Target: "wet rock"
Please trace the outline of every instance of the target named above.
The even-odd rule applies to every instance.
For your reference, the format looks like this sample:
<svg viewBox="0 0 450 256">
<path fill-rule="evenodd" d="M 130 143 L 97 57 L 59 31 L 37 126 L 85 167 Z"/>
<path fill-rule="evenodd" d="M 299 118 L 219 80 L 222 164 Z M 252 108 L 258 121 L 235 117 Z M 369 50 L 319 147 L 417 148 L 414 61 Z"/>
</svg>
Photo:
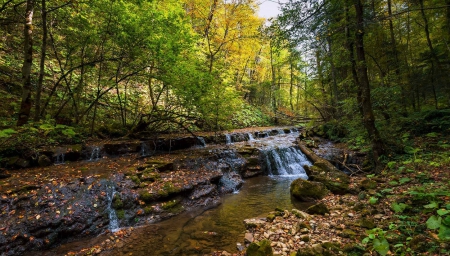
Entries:
<svg viewBox="0 0 450 256">
<path fill-rule="evenodd" d="M 44 155 L 40 155 L 38 159 L 38 164 L 40 167 L 44 167 L 52 165 L 52 161 L 51 160 L 48 156 Z"/>
<path fill-rule="evenodd" d="M 252 243 L 254 239 L 253 236 L 253 234 L 251 233 L 245 233 L 244 239 L 245 243 Z"/>
<path fill-rule="evenodd" d="M 307 210 L 308 213 L 310 214 L 314 214 L 325 215 L 326 213 L 330 213 L 330 212 L 327 206 L 322 202 L 319 203 L 309 207 Z"/>
<path fill-rule="evenodd" d="M 17 156 L 13 156 L 15 157 L 10 157 L 7 161 L 7 165 L 8 167 L 17 168 L 26 168 L 30 166 L 30 162 L 28 160 L 21 158 Z"/>
<path fill-rule="evenodd" d="M 290 190 L 291 195 L 298 199 L 302 201 L 313 201 L 317 199 L 321 199 L 325 197 L 329 192 L 325 186 L 324 184 L 317 182 L 309 181 L 301 179 L 296 179 L 291 183 Z"/>
<path fill-rule="evenodd" d="M 261 219 L 246 219 L 244 220 L 244 224 L 246 228 L 247 229 L 256 228 L 261 226 L 265 224 L 265 220 Z"/>
<path fill-rule="evenodd" d="M 266 217 L 267 221 L 272 222 L 275 218 L 276 216 L 274 214 L 270 214 Z"/>
<path fill-rule="evenodd" d="M 270 241 L 266 240 L 262 240 L 261 242 L 257 243 L 251 243 L 248 247 L 246 253 L 247 256 L 272 256 L 273 254 L 273 252 Z"/>
</svg>

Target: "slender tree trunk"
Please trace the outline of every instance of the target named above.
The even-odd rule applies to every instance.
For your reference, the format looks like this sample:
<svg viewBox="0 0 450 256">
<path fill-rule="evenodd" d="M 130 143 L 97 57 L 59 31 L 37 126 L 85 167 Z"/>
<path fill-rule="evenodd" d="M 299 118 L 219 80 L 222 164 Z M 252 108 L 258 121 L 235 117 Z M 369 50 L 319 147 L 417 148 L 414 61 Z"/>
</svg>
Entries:
<svg viewBox="0 0 450 256">
<path fill-rule="evenodd" d="M 336 111 L 338 114 L 337 107 L 338 107 L 337 103 L 339 102 L 338 89 L 336 77 L 336 68 L 334 64 L 334 63 L 331 38 L 329 37 L 327 37 L 327 41 L 329 50 L 330 59 L 331 73 L 333 82 L 332 83 L 332 105 L 336 114 Z"/>
<path fill-rule="evenodd" d="M 271 60 L 270 61 L 272 76 L 271 90 L 270 91 L 272 95 L 272 107 L 274 115 L 274 122 L 277 123 L 278 123 L 277 115 L 276 110 L 277 110 L 276 93 L 275 94 L 276 86 L 276 72 L 275 70 L 273 52 L 272 45 L 270 45 L 270 56 Z"/>
<path fill-rule="evenodd" d="M 31 76 L 32 60 L 33 48 L 32 50 L 33 42 L 33 36 L 32 38 L 33 28 L 32 23 L 34 8 L 34 0 L 26 0 L 26 8 L 24 28 L 24 60 L 22 68 L 22 80 L 23 84 L 21 106 L 19 111 L 18 116 L 17 126 L 21 126 L 27 123 L 29 118 L 32 105 L 31 98 Z"/>
<path fill-rule="evenodd" d="M 357 22 L 355 40 L 356 52 L 358 63 L 357 68 L 359 80 L 359 84 L 358 89 L 361 94 L 361 104 L 363 112 L 363 123 L 369 135 L 372 145 L 373 158 L 377 172 L 380 167 L 379 162 L 379 157 L 384 154 L 384 146 L 379 133 L 375 125 L 375 120 L 372 107 L 370 91 L 370 86 L 367 69 L 363 37 L 364 37 L 364 29 L 363 6 L 360 0 L 355 0 L 356 18 Z"/>
<path fill-rule="evenodd" d="M 45 61 L 46 57 L 47 39 L 47 19 L 46 0 L 42 0 L 41 3 L 41 9 L 42 25 L 43 29 L 42 34 L 41 57 L 40 62 L 40 68 L 38 82 L 36 90 L 35 108 L 34 119 L 35 122 L 39 121 L 40 117 L 41 107 L 41 97 L 43 81 L 45 73 Z"/>
<path fill-rule="evenodd" d="M 291 111 L 294 111 L 293 100 L 293 94 L 294 78 L 293 61 L 291 58 L 290 63 L 290 91 L 289 89 L 290 96 L 289 100 L 291 109 Z"/>
</svg>

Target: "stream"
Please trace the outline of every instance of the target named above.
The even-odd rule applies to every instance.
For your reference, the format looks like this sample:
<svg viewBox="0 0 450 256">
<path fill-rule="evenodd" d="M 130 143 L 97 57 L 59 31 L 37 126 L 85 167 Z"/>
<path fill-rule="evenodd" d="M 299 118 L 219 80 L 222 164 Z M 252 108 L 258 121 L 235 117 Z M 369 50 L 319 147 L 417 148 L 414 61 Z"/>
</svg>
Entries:
<svg viewBox="0 0 450 256">
<path fill-rule="evenodd" d="M 296 178 L 292 177 L 276 177 L 262 176 L 248 179 L 239 192 L 224 196 L 221 205 L 212 209 L 186 212 L 165 221 L 136 229 L 131 236 L 130 242 L 120 249 L 107 253 L 109 255 L 159 255 L 204 255 L 217 250 L 222 251 L 237 252 L 236 243 L 243 242 L 245 228 L 243 222 L 244 218 L 263 217 L 277 207 L 290 210 L 294 208 L 303 209 L 310 205 L 303 203 L 299 203 L 291 200 L 289 192 L 290 183 Z"/>
</svg>

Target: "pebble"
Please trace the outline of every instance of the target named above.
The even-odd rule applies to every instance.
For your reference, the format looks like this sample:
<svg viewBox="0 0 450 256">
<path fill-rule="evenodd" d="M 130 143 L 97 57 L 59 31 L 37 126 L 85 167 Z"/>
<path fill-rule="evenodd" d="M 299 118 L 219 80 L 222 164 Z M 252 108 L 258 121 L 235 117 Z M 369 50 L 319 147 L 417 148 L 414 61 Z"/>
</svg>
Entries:
<svg viewBox="0 0 450 256">
<path fill-rule="evenodd" d="M 354 217 L 354 214 L 352 213 L 348 213 L 349 218 L 350 217 Z"/>
</svg>

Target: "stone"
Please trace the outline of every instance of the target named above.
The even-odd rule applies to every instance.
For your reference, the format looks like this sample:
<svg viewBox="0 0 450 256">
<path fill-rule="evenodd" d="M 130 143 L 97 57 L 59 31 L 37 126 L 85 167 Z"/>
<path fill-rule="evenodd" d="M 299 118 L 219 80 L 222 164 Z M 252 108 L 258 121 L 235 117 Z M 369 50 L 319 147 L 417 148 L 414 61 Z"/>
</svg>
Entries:
<svg viewBox="0 0 450 256">
<path fill-rule="evenodd" d="M 316 255 L 323 255 L 323 249 L 321 244 L 314 244 L 313 246 L 312 244 L 312 249 L 315 254 L 316 252 Z"/>
<path fill-rule="evenodd" d="M 298 218 L 304 219 L 306 220 L 310 220 L 312 217 L 308 213 L 301 211 L 297 209 L 292 209 L 292 213 Z"/>
<path fill-rule="evenodd" d="M 44 167 L 52 165 L 52 161 L 51 160 L 48 156 L 44 155 L 40 155 L 38 159 L 38 164 L 40 167 Z"/>
<path fill-rule="evenodd" d="M 245 233 L 244 239 L 245 243 L 252 243 L 254 241 L 253 234 L 251 233 Z"/>
<path fill-rule="evenodd" d="M 354 238 L 356 235 L 357 234 L 353 231 L 349 229 L 344 229 L 340 235 L 341 237 L 346 238 Z"/>
<path fill-rule="evenodd" d="M 362 218 L 360 222 L 360 226 L 367 229 L 372 229 L 376 227 L 375 223 L 374 223 L 373 219 L 369 218 Z"/>
<path fill-rule="evenodd" d="M 325 215 L 326 213 L 330 213 L 330 212 L 326 205 L 322 202 L 319 203 L 309 207 L 307 210 L 308 213 L 310 214 L 314 214 Z"/>
<path fill-rule="evenodd" d="M 317 182 L 309 181 L 301 179 L 297 179 L 292 182 L 292 183 L 290 187 L 290 191 L 291 195 L 298 199 L 302 201 L 313 201 L 317 199 L 321 199 L 325 197 L 329 192 L 327 188 L 326 188 L 324 184 Z"/>
<path fill-rule="evenodd" d="M 261 225 L 265 224 L 265 221 L 261 219 L 245 219 L 244 222 L 244 224 L 246 228 L 247 229 L 260 227 Z"/>
<path fill-rule="evenodd" d="M 336 168 L 329 168 L 327 164 L 323 161 L 318 161 L 312 166 L 308 167 L 308 175 L 311 181 L 319 182 L 324 184 L 326 188 L 335 194 L 345 194 L 349 192 L 349 186 L 350 180 L 347 174 L 341 171 Z"/>
<path fill-rule="evenodd" d="M 268 240 L 262 240 L 261 242 L 257 243 L 251 243 L 248 247 L 246 253 L 247 256 L 273 256 L 273 251 L 271 246 L 271 242 Z"/>
<path fill-rule="evenodd" d="M 300 237 L 300 240 L 305 242 L 309 242 L 310 240 L 310 236 L 308 235 L 304 235 Z"/>
</svg>

